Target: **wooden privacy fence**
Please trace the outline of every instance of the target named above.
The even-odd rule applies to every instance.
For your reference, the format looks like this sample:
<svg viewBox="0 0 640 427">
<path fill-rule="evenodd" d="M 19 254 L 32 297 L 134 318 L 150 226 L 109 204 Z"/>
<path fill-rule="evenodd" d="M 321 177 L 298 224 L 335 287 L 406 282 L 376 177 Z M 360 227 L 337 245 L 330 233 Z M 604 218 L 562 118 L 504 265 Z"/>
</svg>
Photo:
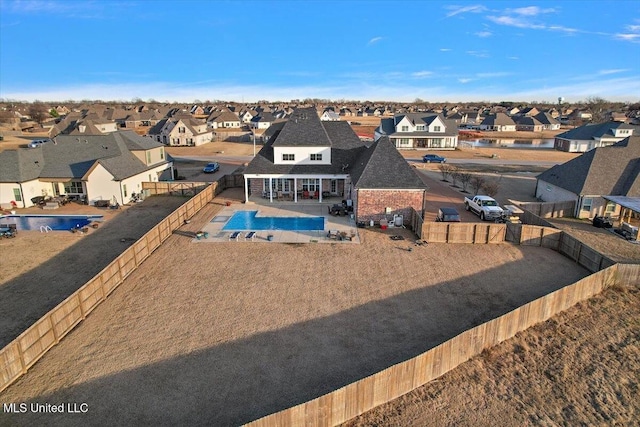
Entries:
<svg viewBox="0 0 640 427">
<path fill-rule="evenodd" d="M 522 306 L 506 314 L 468 330 L 412 359 L 399 363 L 384 370 L 315 399 L 264 417 L 247 424 L 252 427 L 329 426 L 340 424 L 365 412 L 399 397 L 439 377 L 487 349 L 508 339 L 536 324 L 546 320 L 582 301 L 594 296 L 613 284 L 637 284 L 640 277 L 640 265 L 624 265 L 624 274 L 619 274 L 618 269 L 621 265 L 614 265 L 591 275 L 579 281 Z M 624 280 L 636 280 L 630 283 Z"/>
<path fill-rule="evenodd" d="M 146 196 L 161 195 L 193 196 L 203 190 L 211 184 L 203 182 L 165 181 L 158 182 L 142 182 L 142 189 Z"/>
<path fill-rule="evenodd" d="M 571 217 L 575 216 L 575 201 L 548 202 L 538 202 L 522 203 L 518 205 L 521 208 L 528 211 L 541 218 L 564 217 Z"/>
<path fill-rule="evenodd" d="M 422 237 L 422 229 L 424 221 L 423 218 L 415 209 L 411 208 L 412 213 L 411 218 L 411 226 L 412 230 L 416 233 L 417 237 L 421 239 Z"/>
<path fill-rule="evenodd" d="M 506 229 L 506 224 L 484 223 L 455 223 L 433 222 L 423 222 L 421 229 L 421 238 L 431 243 L 474 243 L 478 244 L 497 243 L 501 243 L 505 241 Z"/>
<path fill-rule="evenodd" d="M 156 249 L 179 227 L 213 199 L 222 189 L 218 181 L 211 184 L 166 217 L 128 248 L 112 262 L 84 285 L 53 309 L 0 351 L 0 392 L 22 375 L 101 303 L 114 290 Z"/>
</svg>

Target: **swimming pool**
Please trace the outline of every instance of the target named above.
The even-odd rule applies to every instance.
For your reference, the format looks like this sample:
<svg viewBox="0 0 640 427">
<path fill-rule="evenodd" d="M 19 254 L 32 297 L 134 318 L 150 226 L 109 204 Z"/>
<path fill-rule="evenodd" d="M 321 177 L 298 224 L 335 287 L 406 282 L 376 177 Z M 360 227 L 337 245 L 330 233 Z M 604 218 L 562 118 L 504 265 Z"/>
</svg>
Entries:
<svg viewBox="0 0 640 427">
<path fill-rule="evenodd" d="M 61 231 L 63 230 L 67 231 L 73 228 L 80 228 L 85 226 L 94 221 L 102 221 L 103 215 L 9 215 L 0 217 L 0 223 L 16 224 L 18 230 L 40 230 L 40 227 L 49 227 L 53 230 Z"/>
<path fill-rule="evenodd" d="M 301 231 L 324 230 L 324 217 L 256 217 L 258 211 L 236 211 L 223 227 L 222 230 L 245 231 L 276 230 Z M 211 221 L 216 223 L 216 217 Z"/>
</svg>

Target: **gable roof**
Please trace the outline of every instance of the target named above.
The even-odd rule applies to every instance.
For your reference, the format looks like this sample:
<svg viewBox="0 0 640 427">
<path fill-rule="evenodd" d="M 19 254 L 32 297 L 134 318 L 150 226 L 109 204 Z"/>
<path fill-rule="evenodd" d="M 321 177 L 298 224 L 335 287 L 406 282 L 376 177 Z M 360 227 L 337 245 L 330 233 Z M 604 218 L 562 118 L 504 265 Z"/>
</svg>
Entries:
<svg viewBox="0 0 640 427">
<path fill-rule="evenodd" d="M 386 136 L 381 138 L 364 151 L 356 160 L 351 172 L 351 177 L 355 187 L 361 189 L 427 189 L 427 187 L 417 174 Z"/>
<path fill-rule="evenodd" d="M 320 120 L 314 108 L 299 108 L 291 115 L 277 138 L 274 142 L 275 146 L 295 146 L 304 147 L 319 146 L 330 147 L 332 143 L 328 136 L 323 123 L 328 123 Z"/>
<path fill-rule="evenodd" d="M 634 130 L 634 134 L 638 133 L 638 127 L 621 122 L 610 121 L 607 122 L 583 125 L 557 135 L 556 138 L 579 140 L 591 140 L 595 138 L 600 138 L 604 136 L 609 136 L 614 137 L 613 129 L 630 129 Z"/>
<path fill-rule="evenodd" d="M 138 174 L 162 164 L 166 164 L 169 160 L 164 160 L 153 165 L 148 166 L 136 157 L 131 151 L 151 149 L 162 146 L 151 139 L 140 136 L 131 131 L 122 131 L 103 135 L 88 135 L 81 137 L 77 137 L 69 135 L 60 135 L 54 139 L 54 143 L 46 144 L 36 149 L 28 149 L 10 150 L 0 153 L 0 182 L 22 182 L 39 178 L 48 179 L 82 179 L 86 174 L 96 163 L 100 164 L 112 174 L 117 181 Z M 17 167 L 11 165 L 15 163 Z"/>
<path fill-rule="evenodd" d="M 538 175 L 538 179 L 567 190 L 577 195 L 615 195 L 635 197 L 640 196 L 640 136 L 632 136 L 610 146 L 595 148 L 561 165 L 557 165 Z"/>
</svg>

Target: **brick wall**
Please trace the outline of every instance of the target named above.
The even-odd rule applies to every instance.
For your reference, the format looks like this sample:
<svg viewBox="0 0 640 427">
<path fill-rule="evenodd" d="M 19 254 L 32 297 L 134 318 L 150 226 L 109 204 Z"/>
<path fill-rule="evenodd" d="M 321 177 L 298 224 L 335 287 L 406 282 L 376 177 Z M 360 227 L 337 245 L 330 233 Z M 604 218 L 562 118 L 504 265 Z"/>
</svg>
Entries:
<svg viewBox="0 0 640 427">
<path fill-rule="evenodd" d="M 363 221 L 368 222 L 373 219 L 376 222 L 383 218 L 391 220 L 395 214 L 403 215 L 403 221 L 405 225 L 411 224 L 412 208 L 421 213 L 423 208 L 424 190 L 367 190 L 359 189 L 357 193 L 356 212 L 358 221 Z M 386 213 L 386 207 L 390 207 L 390 212 Z"/>
</svg>

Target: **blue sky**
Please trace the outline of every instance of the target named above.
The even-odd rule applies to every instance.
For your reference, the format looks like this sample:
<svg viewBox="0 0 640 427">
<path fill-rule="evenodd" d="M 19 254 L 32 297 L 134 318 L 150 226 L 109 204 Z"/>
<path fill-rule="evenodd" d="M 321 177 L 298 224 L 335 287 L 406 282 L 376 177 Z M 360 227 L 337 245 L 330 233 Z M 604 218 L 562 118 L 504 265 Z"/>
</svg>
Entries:
<svg viewBox="0 0 640 427">
<path fill-rule="evenodd" d="M 307 99 L 412 101 L 417 98 L 432 102 L 493 101 L 556 101 L 560 96 L 570 103 L 596 96 L 607 100 L 637 102 L 640 98 L 640 2 L 636 1 L 388 1 L 161 1 L 143 0 L 107 1 L 20 1 L 0 0 L 0 99 L 55 101 L 93 99 L 128 101 L 134 99 L 187 102 L 211 100 L 243 101 Z"/>
</svg>

